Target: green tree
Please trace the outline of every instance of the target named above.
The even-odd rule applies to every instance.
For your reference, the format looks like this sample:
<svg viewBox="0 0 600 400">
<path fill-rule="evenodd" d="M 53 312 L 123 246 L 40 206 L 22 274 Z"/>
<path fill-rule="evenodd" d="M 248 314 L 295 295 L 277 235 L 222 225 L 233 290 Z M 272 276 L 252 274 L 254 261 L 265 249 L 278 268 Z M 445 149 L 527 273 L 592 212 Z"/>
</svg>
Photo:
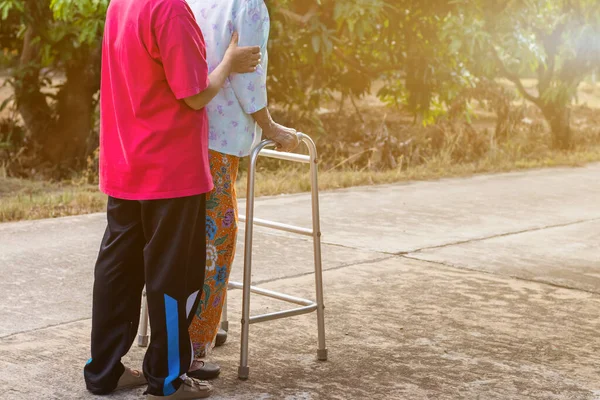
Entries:
<svg viewBox="0 0 600 400">
<path fill-rule="evenodd" d="M 13 33 L 21 40 L 20 60 L 13 74 L 12 83 L 14 87 L 15 101 L 33 143 L 38 146 L 43 160 L 61 167 L 71 168 L 79 166 L 93 146 L 88 142 L 94 125 L 95 95 L 99 89 L 100 75 L 101 37 L 108 0 L 0 0 L 0 17 L 4 20 L 17 18 L 19 31 Z M 45 91 L 52 85 L 49 75 L 64 77 L 64 83 Z"/>
<path fill-rule="evenodd" d="M 379 80 L 386 82 L 378 95 L 391 104 L 404 107 L 414 115 L 417 122 L 425 121 L 432 122 L 444 109 L 443 105 L 457 95 L 463 87 L 472 83 L 461 54 L 451 51 L 452 38 L 444 34 L 445 23 L 457 6 L 446 0 L 426 0 L 419 2 L 408 0 L 284 0 L 271 4 L 273 24 L 270 47 L 271 71 L 271 92 L 276 102 L 288 105 L 296 105 L 306 112 L 318 108 L 324 98 L 331 99 L 334 93 L 342 94 L 342 101 L 362 96 L 371 90 L 373 82 Z"/>
<path fill-rule="evenodd" d="M 318 108 L 324 99 L 331 99 L 334 93 L 340 93 L 344 99 L 348 98 L 353 99 L 366 93 L 371 87 L 371 82 L 381 74 L 374 69 L 381 55 L 375 45 L 381 33 L 382 16 L 387 4 L 382 0 L 345 0 L 337 1 L 283 0 L 276 2 L 269 2 L 272 22 L 270 42 L 270 94 L 275 102 L 289 107 L 296 106 L 302 111 L 307 112 Z"/>
<path fill-rule="evenodd" d="M 571 106 L 579 85 L 600 63 L 600 3 L 596 0 L 533 0 L 500 2 L 488 0 L 458 0 L 461 7 L 460 13 L 447 22 L 448 32 L 461 32 L 464 38 L 455 48 L 469 55 L 473 69 L 479 74 L 493 78 L 504 77 L 513 83 L 524 98 L 539 107 L 551 128 L 554 148 L 568 148 L 571 144 L 572 135 L 570 123 Z M 523 78 L 536 77 L 536 90 L 528 89 Z"/>
<path fill-rule="evenodd" d="M 389 55 L 387 61 L 390 67 L 396 67 L 385 74 L 386 86 L 380 93 L 382 97 L 390 99 L 396 103 L 403 104 L 415 117 L 416 122 L 433 122 L 437 116 L 444 112 L 445 107 L 464 87 L 472 85 L 471 77 L 465 66 L 465 57 L 451 48 L 455 36 L 448 36 L 445 31 L 446 21 L 452 17 L 456 7 L 455 3 L 444 0 L 425 0 L 418 2 L 410 0 L 389 1 L 389 10 L 385 16 L 386 20 L 385 41 L 379 41 L 382 53 Z"/>
</svg>

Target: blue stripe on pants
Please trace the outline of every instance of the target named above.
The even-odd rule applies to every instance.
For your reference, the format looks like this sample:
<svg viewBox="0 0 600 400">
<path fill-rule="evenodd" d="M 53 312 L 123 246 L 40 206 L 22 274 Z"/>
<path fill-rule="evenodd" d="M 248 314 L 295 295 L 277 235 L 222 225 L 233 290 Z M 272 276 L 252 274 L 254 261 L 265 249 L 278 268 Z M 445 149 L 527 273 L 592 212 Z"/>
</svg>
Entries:
<svg viewBox="0 0 600 400">
<path fill-rule="evenodd" d="M 164 380 L 163 395 L 168 396 L 176 392 L 173 383 L 180 375 L 180 359 L 179 336 L 179 321 L 178 304 L 176 300 L 165 294 L 164 296 L 165 304 L 165 310 L 167 334 L 168 354 L 168 366 L 169 376 Z"/>
</svg>

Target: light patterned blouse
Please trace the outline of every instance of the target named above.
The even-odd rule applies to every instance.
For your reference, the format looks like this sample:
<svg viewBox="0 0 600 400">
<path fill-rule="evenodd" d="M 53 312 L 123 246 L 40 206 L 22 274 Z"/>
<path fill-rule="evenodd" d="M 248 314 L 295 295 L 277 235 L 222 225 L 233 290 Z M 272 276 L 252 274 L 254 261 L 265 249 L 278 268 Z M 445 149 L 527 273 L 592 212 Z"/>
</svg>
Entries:
<svg viewBox="0 0 600 400">
<path fill-rule="evenodd" d="M 206 108 L 209 116 L 209 148 L 222 153 L 243 157 L 248 155 L 254 144 L 260 141 L 262 133 L 251 115 L 267 106 L 266 74 L 268 60 L 267 47 L 270 25 L 268 11 L 263 0 L 187 0 L 205 37 L 209 70 L 211 73 L 221 62 L 230 43 L 233 31 L 239 32 L 239 46 L 261 46 L 262 60 L 255 73 L 231 75 L 222 89 Z"/>
</svg>

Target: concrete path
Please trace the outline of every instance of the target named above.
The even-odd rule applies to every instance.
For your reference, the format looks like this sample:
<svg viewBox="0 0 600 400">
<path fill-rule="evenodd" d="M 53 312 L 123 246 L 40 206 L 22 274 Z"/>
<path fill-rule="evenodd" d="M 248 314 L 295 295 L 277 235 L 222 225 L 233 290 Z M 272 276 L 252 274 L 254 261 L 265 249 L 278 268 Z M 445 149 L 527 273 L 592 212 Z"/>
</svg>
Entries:
<svg viewBox="0 0 600 400">
<path fill-rule="evenodd" d="M 232 291 L 230 307 L 231 330 L 228 345 L 215 351 L 212 357 L 223 366 L 223 377 L 215 382 L 215 399 L 600 399 L 600 164 L 576 169 L 558 169 L 335 191 L 321 194 L 322 207 L 329 363 L 316 362 L 316 332 L 314 315 L 251 326 L 251 380 L 242 383 L 236 379 L 239 340 L 240 294 Z M 0 399 L 92 399 L 83 388 L 81 368 L 89 356 L 90 306 L 93 265 L 104 224 L 103 214 L 70 218 L 0 225 Z M 258 228 L 256 240 L 254 281 L 266 287 L 308 297 L 312 296 L 311 247 L 308 241 Z M 306 194 L 259 199 L 256 216 L 309 226 L 309 203 Z M 282 309 L 280 303 L 253 297 L 253 313 Z M 139 366 L 144 351 L 134 346 L 126 362 Z M 111 395 L 110 399 L 141 399 L 141 390 Z M 241 257 L 237 258 L 233 279 L 241 279 Z"/>
</svg>

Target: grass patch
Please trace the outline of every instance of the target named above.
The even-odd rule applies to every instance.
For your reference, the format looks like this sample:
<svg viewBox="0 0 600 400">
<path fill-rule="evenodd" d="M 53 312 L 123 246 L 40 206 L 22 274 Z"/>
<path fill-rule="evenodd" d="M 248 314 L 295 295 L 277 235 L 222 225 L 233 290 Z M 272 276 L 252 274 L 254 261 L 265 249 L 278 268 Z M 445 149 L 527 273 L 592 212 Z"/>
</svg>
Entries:
<svg viewBox="0 0 600 400">
<path fill-rule="evenodd" d="M 322 172 L 319 177 L 319 184 L 320 190 L 328 190 L 370 185 L 387 184 L 414 181 L 434 180 L 443 178 L 471 176 L 475 174 L 508 172 L 531 169 L 555 167 L 580 167 L 593 162 L 600 162 L 600 146 L 582 151 L 566 152 L 550 152 L 526 159 L 498 159 L 498 157 L 490 157 L 472 163 L 458 164 L 450 164 L 441 157 L 431 159 L 425 164 L 403 170 L 399 169 L 382 171 L 357 171 L 347 170 Z M 255 186 L 257 196 L 267 196 L 305 192 L 310 190 L 310 182 L 308 173 L 300 169 L 285 169 L 275 172 L 258 172 Z M 237 186 L 239 197 L 244 197 L 246 192 L 246 175 L 243 174 Z"/>
<path fill-rule="evenodd" d="M 5 222 L 59 217 L 85 214 L 105 210 L 106 196 L 98 191 L 96 187 L 89 185 L 78 185 L 67 182 L 53 183 L 13 178 L 0 178 L 0 222 Z"/>
<path fill-rule="evenodd" d="M 587 163 L 600 161 L 600 145 L 568 152 L 548 151 L 528 157 L 517 157 L 513 154 L 505 153 L 490 155 L 472 163 L 454 164 L 442 155 L 432 158 L 425 163 L 411 168 L 380 171 L 358 170 L 333 170 L 322 172 L 319 177 L 319 186 L 321 190 L 337 189 L 360 186 L 467 176 L 480 173 L 495 173 L 538 168 L 567 166 L 578 167 Z M 100 193 L 94 185 L 81 185 L 68 182 L 55 183 L 0 177 L 0 222 L 53 218 L 105 211 L 106 196 Z M 310 190 L 309 176 L 306 168 L 286 168 L 275 171 L 258 171 L 256 182 L 256 195 L 264 196 L 305 192 Z M 245 197 L 246 189 L 246 176 L 242 173 L 237 187 L 240 197 Z"/>
</svg>

